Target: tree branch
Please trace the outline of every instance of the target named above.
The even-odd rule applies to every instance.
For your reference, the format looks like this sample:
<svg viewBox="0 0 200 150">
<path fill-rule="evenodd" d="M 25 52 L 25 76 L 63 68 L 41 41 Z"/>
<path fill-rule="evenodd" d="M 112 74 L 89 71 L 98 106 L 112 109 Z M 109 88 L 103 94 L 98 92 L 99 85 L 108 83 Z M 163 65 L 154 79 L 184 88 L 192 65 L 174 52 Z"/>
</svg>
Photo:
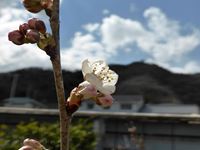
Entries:
<svg viewBox="0 0 200 150">
<path fill-rule="evenodd" d="M 50 55 L 53 68 L 54 74 L 55 83 L 57 95 L 59 111 L 60 121 L 60 140 L 61 138 L 60 145 L 60 150 L 68 150 L 69 148 L 69 129 L 71 116 L 67 114 L 66 110 L 65 101 L 65 96 L 63 80 L 62 73 L 60 58 L 60 44 L 59 17 L 59 0 L 54 0 L 53 2 L 53 6 L 50 19 L 50 23 L 52 31 L 52 34 L 55 41 L 55 45 L 53 46 L 54 50 L 53 49 L 54 53 L 54 55 Z"/>
</svg>

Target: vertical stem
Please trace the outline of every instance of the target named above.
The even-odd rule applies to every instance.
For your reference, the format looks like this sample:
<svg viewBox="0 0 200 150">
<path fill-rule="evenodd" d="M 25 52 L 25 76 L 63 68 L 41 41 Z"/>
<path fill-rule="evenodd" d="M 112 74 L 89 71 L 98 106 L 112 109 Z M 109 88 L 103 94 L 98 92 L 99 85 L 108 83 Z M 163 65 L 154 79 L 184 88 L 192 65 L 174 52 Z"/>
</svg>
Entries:
<svg viewBox="0 0 200 150">
<path fill-rule="evenodd" d="M 53 68 L 54 72 L 55 83 L 57 95 L 59 111 L 60 123 L 60 150 L 68 150 L 69 148 L 69 133 L 70 119 L 71 119 L 69 115 L 67 115 L 66 110 L 65 102 L 64 89 L 62 76 L 61 67 L 60 63 L 56 57 L 55 61 L 52 61 Z"/>
<path fill-rule="evenodd" d="M 52 34 L 54 38 L 55 42 L 55 55 L 51 56 L 51 60 L 53 68 L 54 74 L 55 83 L 57 95 L 59 111 L 60 123 L 60 150 L 68 150 L 69 148 L 69 134 L 70 116 L 66 113 L 65 98 L 64 87 L 62 73 L 61 65 L 60 60 L 60 44 L 59 17 L 59 0 L 54 0 L 53 3 L 53 7 L 50 19 L 50 23 L 52 31 Z"/>
</svg>

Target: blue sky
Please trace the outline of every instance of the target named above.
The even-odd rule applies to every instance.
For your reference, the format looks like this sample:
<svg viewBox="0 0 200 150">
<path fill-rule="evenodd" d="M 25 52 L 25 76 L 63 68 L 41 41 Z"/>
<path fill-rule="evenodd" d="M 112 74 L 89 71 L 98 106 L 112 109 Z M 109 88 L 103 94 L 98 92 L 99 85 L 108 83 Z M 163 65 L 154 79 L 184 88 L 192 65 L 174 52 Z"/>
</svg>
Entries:
<svg viewBox="0 0 200 150">
<path fill-rule="evenodd" d="M 63 35 L 69 39 L 74 35 L 74 31 L 81 30 L 81 25 L 87 24 L 89 22 L 100 22 L 105 16 L 103 13 L 104 10 L 108 10 L 110 14 L 115 14 L 125 18 L 137 19 L 139 21 L 145 22 L 143 16 L 143 12 L 150 7 L 155 7 L 159 8 L 170 18 L 178 21 L 183 24 L 190 24 L 196 26 L 200 26 L 199 10 L 200 0 L 176 0 L 176 2 L 173 0 L 100 0 L 102 1 L 94 0 L 83 0 L 85 1 L 77 0 L 70 1 L 66 0 L 63 0 L 62 4 L 61 9 L 62 30 Z M 66 42 L 62 42 L 63 45 Z M 66 38 L 61 38 L 64 40 Z"/>
<path fill-rule="evenodd" d="M 80 69 L 81 63 L 85 58 L 96 59 L 105 59 L 108 63 L 121 64 L 126 64 L 141 60 L 150 63 L 157 64 L 174 72 L 189 73 L 193 73 L 200 72 L 200 17 L 199 0 L 176 0 L 176 2 L 173 0 L 100 0 L 75 0 L 71 1 L 67 0 L 62 0 L 61 7 L 61 46 L 62 64 L 63 68 L 72 70 L 76 69 Z M 0 39 L 4 44 L 0 46 L 0 71 L 3 72 L 22 68 L 33 67 L 51 68 L 48 58 L 42 51 L 38 50 L 36 46 L 32 45 L 16 46 L 6 40 L 7 32 L 17 28 L 22 23 L 32 16 L 42 18 L 47 22 L 47 19 L 43 12 L 36 15 L 28 14 L 21 5 L 19 1 L 15 0 L 2 0 L 0 3 L 0 23 L 4 25 L 0 30 Z"/>
</svg>

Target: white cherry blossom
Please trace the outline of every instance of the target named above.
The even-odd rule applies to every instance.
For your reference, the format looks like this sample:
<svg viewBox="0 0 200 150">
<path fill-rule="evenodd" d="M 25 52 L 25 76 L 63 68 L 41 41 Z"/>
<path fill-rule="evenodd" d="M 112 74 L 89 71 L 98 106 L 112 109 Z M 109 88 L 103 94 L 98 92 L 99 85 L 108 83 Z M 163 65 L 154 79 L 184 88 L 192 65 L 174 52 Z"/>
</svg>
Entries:
<svg viewBox="0 0 200 150">
<path fill-rule="evenodd" d="M 98 91 L 105 95 L 108 95 L 114 93 L 116 88 L 115 85 L 116 84 L 118 80 L 118 76 L 114 71 L 110 70 L 108 66 L 105 61 L 101 60 L 96 61 L 92 62 L 87 59 L 82 62 L 82 72 L 85 80 L 89 82 L 90 83 L 95 86 Z"/>
</svg>

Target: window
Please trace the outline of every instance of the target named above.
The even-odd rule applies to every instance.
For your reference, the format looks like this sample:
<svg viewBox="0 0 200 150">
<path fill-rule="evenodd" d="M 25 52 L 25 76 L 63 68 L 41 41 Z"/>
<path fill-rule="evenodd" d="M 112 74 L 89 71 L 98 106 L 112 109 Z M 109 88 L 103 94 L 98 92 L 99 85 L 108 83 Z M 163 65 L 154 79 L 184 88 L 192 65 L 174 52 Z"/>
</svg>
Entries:
<svg viewBox="0 0 200 150">
<path fill-rule="evenodd" d="M 87 109 L 93 109 L 94 108 L 94 104 L 92 103 L 88 103 L 87 105 Z"/>
<path fill-rule="evenodd" d="M 127 104 L 121 104 L 120 107 L 122 110 L 131 110 L 132 108 L 132 104 L 131 104 L 125 103 Z"/>
</svg>

